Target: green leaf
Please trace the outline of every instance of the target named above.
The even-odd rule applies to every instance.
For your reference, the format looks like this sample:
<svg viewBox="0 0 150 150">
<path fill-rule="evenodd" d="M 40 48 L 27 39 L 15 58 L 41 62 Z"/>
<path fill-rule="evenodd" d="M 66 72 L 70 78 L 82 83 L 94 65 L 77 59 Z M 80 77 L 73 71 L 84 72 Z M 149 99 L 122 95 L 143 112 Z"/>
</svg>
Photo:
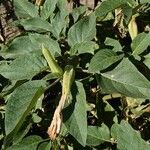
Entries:
<svg viewBox="0 0 150 150">
<path fill-rule="evenodd" d="M 7 78 L 11 80 L 17 80 L 30 79 L 37 74 L 41 72 L 47 68 L 45 60 L 41 57 L 42 56 L 31 54 L 33 55 L 27 55 L 21 56 L 16 59 L 9 65 L 2 66 L 0 69 L 0 74 Z"/>
<path fill-rule="evenodd" d="M 92 40 L 96 35 L 96 19 L 94 14 L 93 13 L 89 16 L 87 16 L 78 21 L 78 22 L 71 27 L 68 33 L 68 42 L 70 46 L 74 46 L 75 44 Z"/>
<path fill-rule="evenodd" d="M 121 62 L 116 68 L 111 71 L 105 73 L 101 73 L 100 85 L 101 87 L 104 91 L 109 93 L 118 92 L 122 94 L 130 97 L 141 98 L 150 98 L 150 83 L 137 69 L 127 58 L 124 58 Z"/>
<path fill-rule="evenodd" d="M 107 37 L 104 43 L 105 43 L 105 45 L 114 47 L 111 49 L 115 52 L 122 51 L 122 47 L 118 40 L 117 40 Z"/>
<path fill-rule="evenodd" d="M 73 87 L 72 90 L 72 94 L 73 100 L 71 101 L 75 102 L 74 107 L 68 112 L 68 116 L 69 114 L 71 115 L 68 120 L 65 123 L 66 126 L 69 132 L 80 144 L 84 146 L 86 145 L 87 131 L 87 125 L 86 108 L 86 97 L 85 92 L 83 86 L 80 82 L 76 82 L 76 87 Z M 70 113 L 73 109 L 73 113 L 71 114 Z"/>
<path fill-rule="evenodd" d="M 73 15 L 74 22 L 76 22 L 80 16 L 84 14 L 87 8 L 86 6 L 79 6 L 81 7 L 74 8 L 72 12 L 72 17 Z"/>
<path fill-rule="evenodd" d="M 39 32 L 45 32 L 52 31 L 52 25 L 48 22 L 47 21 L 40 18 L 33 18 L 29 19 L 24 19 L 20 20 L 20 23 L 25 29 L 26 30 L 34 31 Z"/>
<path fill-rule="evenodd" d="M 97 48 L 98 50 L 98 46 L 95 42 L 91 41 L 88 41 L 90 42 L 84 42 L 78 43 L 73 46 L 70 51 L 71 54 L 73 55 L 77 53 L 79 54 L 88 53 L 94 54 L 94 52 Z"/>
<path fill-rule="evenodd" d="M 6 104 L 5 121 L 5 129 L 6 135 L 9 135 L 13 130 L 15 134 L 19 129 L 23 123 L 26 117 L 30 112 L 31 110 L 35 105 L 39 97 L 43 94 L 44 90 L 45 83 L 42 81 L 29 81 L 16 88 L 14 91 L 8 99 L 7 106 Z"/>
<path fill-rule="evenodd" d="M 29 37 L 30 36 L 20 36 L 22 37 L 18 37 L 13 40 L 8 46 L 7 50 L 4 52 L 3 52 L 2 56 L 6 58 L 13 58 L 18 56 L 27 54 L 32 52 L 36 53 L 39 50 L 36 44 L 37 43 L 32 43 Z"/>
<path fill-rule="evenodd" d="M 150 69 L 150 54 L 149 54 L 145 56 L 144 64 Z"/>
<path fill-rule="evenodd" d="M 53 35 L 58 39 L 62 36 L 65 36 L 66 30 L 69 20 L 69 13 L 66 8 L 67 3 L 66 3 L 67 1 L 62 0 L 58 0 L 57 6 L 59 10 L 56 14 L 54 18 L 51 18 L 52 30 Z"/>
<path fill-rule="evenodd" d="M 7 150 L 37 150 L 37 148 L 39 144 L 42 140 L 42 138 L 38 136 L 34 135 L 30 136 L 29 136 L 25 138 L 19 143 L 8 148 Z"/>
<path fill-rule="evenodd" d="M 29 0 L 14 0 L 13 3 L 15 10 L 15 14 L 16 12 L 17 16 L 25 18 L 30 17 L 38 17 L 38 7 L 37 7 L 33 4 L 30 2 L 27 1 Z"/>
<path fill-rule="evenodd" d="M 110 133 L 108 127 L 104 124 L 102 124 L 101 127 L 92 126 L 88 126 L 87 142 L 87 145 L 90 146 L 97 146 L 101 144 L 102 143 L 108 141 L 106 142 L 110 141 Z"/>
<path fill-rule="evenodd" d="M 43 19 L 47 19 L 52 15 L 54 10 L 55 10 L 56 4 L 58 0 L 52 1 L 54 0 L 46 0 L 42 8 L 41 12 L 41 16 Z"/>
<path fill-rule="evenodd" d="M 47 35 L 37 34 L 30 34 L 27 36 L 23 36 L 15 38 L 8 46 L 7 50 L 1 54 L 3 57 L 8 58 L 13 57 L 11 58 L 17 57 L 21 55 L 31 54 L 35 53 L 40 54 L 43 52 L 41 52 L 42 44 L 47 48 L 50 50 L 53 55 L 60 54 L 61 54 L 61 50 L 57 41 L 55 41 L 48 36 Z"/>
<path fill-rule="evenodd" d="M 89 72 L 96 73 L 107 68 L 111 65 L 113 64 L 122 58 L 122 56 L 118 56 L 115 52 L 109 49 L 101 49 L 103 50 L 99 50 L 94 56 L 91 60 L 89 67 Z"/>
<path fill-rule="evenodd" d="M 150 148 L 150 147 L 141 137 L 139 133 L 140 132 L 135 131 L 126 121 L 121 121 L 121 123 L 119 124 L 114 124 L 111 129 L 111 133 L 113 138 L 117 140 L 117 149 L 122 150 L 142 150 L 144 147 L 144 150 L 149 150 Z"/>
<path fill-rule="evenodd" d="M 131 45 L 132 51 L 133 51 L 133 55 L 136 55 L 140 54 L 146 50 L 146 49 L 150 44 L 150 32 L 148 33 L 143 33 L 145 32 L 138 34 L 137 36 L 133 41 Z"/>
<path fill-rule="evenodd" d="M 108 15 L 106 14 L 113 10 L 119 7 L 124 4 L 125 4 L 129 3 L 127 2 L 132 3 L 132 0 L 105 0 L 107 1 L 103 1 L 100 5 L 95 11 L 96 16 L 98 17 L 102 17 L 106 15 Z"/>
<path fill-rule="evenodd" d="M 59 54 L 61 54 L 61 50 L 57 41 L 54 40 L 47 36 L 39 34 L 30 34 L 29 37 L 32 43 L 37 46 L 40 52 L 41 52 L 42 44 L 48 49 L 49 49 L 52 55 L 55 56 L 57 54 L 61 55 Z"/>
<path fill-rule="evenodd" d="M 38 150 L 50 150 L 52 146 L 52 144 L 50 140 L 49 142 L 45 142 L 41 143 L 38 147 Z"/>
<path fill-rule="evenodd" d="M 122 11 L 123 9 L 124 18 L 126 25 L 128 25 L 132 17 L 133 13 L 133 9 L 129 4 L 125 4 L 124 6 L 123 4 Z"/>
</svg>

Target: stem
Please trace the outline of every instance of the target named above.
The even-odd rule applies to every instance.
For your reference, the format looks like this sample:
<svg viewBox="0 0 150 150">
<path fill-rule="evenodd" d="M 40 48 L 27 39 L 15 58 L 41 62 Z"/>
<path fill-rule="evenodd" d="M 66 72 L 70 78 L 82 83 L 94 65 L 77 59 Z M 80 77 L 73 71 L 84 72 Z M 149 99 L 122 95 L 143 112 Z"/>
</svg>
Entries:
<svg viewBox="0 0 150 150">
<path fill-rule="evenodd" d="M 60 80 L 61 79 L 58 79 L 56 80 L 46 88 L 46 91 L 52 87 L 53 86 L 57 84 Z"/>
</svg>

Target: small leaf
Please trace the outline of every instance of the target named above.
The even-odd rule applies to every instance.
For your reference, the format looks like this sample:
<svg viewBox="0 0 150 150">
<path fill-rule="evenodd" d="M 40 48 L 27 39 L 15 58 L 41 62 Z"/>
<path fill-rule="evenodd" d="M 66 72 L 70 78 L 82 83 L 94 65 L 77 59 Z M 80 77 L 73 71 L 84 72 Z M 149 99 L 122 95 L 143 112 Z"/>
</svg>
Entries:
<svg viewBox="0 0 150 150">
<path fill-rule="evenodd" d="M 111 71 L 105 73 L 101 73 L 100 85 L 102 89 L 106 92 L 111 93 L 118 92 L 122 94 L 130 97 L 141 98 L 150 98 L 150 83 L 137 69 L 127 58 L 124 58 L 121 62 L 116 68 Z"/>
<path fill-rule="evenodd" d="M 84 42 L 78 43 L 73 46 L 70 51 L 71 55 L 73 55 L 77 53 L 78 54 L 89 53 L 94 54 L 94 52 L 97 48 L 98 50 L 98 46 L 95 42 L 91 41 L 88 41 L 90 42 Z"/>
<path fill-rule="evenodd" d="M 68 33 L 68 41 L 70 46 L 73 46 L 78 43 L 89 41 L 91 40 L 95 37 L 96 33 L 96 19 L 94 14 L 93 13 L 89 16 L 87 16 L 83 18 L 71 27 Z"/>
<path fill-rule="evenodd" d="M 87 125 L 86 108 L 86 97 L 85 92 L 83 86 L 80 82 L 76 82 L 76 86 L 78 87 L 74 87 L 71 89 L 73 89 L 72 94 L 73 100 L 71 101 L 75 101 L 74 108 L 74 109 L 72 107 L 71 111 L 73 109 L 73 112 L 69 118 L 65 123 L 66 127 L 67 127 L 69 132 L 80 144 L 84 146 L 86 145 L 87 131 Z M 69 112 L 66 112 L 70 114 L 70 110 Z M 77 92 L 75 89 L 77 88 Z"/>
<path fill-rule="evenodd" d="M 46 0 L 44 3 L 43 7 L 41 11 L 41 17 L 44 19 L 48 19 L 53 13 L 53 12 L 55 9 L 56 4 L 58 0 L 52 1 L 54 0 Z"/>
<path fill-rule="evenodd" d="M 104 45 L 112 46 L 113 48 L 111 49 L 115 52 L 122 51 L 122 47 L 118 40 L 117 40 L 107 37 L 104 43 L 106 44 Z"/>
<path fill-rule="evenodd" d="M 13 3 L 15 9 L 15 13 L 20 17 L 26 18 L 29 17 L 38 17 L 38 7 L 37 7 L 30 2 L 27 1 L 29 0 L 14 0 Z"/>
<path fill-rule="evenodd" d="M 121 121 L 121 123 L 119 124 L 114 124 L 111 129 L 111 133 L 113 138 L 117 140 L 117 149 L 124 150 L 142 150 L 144 147 L 144 150 L 148 150 L 150 149 L 150 145 L 143 140 L 140 135 L 139 132 L 135 131 L 126 121 Z"/>
<path fill-rule="evenodd" d="M 131 45 L 131 47 L 133 51 L 133 55 L 137 55 L 140 54 L 146 50 L 146 49 L 150 44 L 150 32 L 148 33 L 143 33 L 145 32 L 138 34 L 137 36 L 133 41 Z"/>
<path fill-rule="evenodd" d="M 122 58 L 122 56 L 118 56 L 115 52 L 109 49 L 101 49 L 103 50 L 99 50 L 94 56 L 91 60 L 89 67 L 89 72 L 95 73 L 105 69 Z"/>
<path fill-rule="evenodd" d="M 35 105 L 39 97 L 43 94 L 44 90 L 43 86 L 44 87 L 45 86 L 43 82 L 44 81 L 29 81 L 16 88 L 14 91 L 8 99 L 7 106 L 6 104 L 5 121 L 5 129 L 6 135 L 10 134 L 13 130 L 15 134 L 19 129 L 23 123 L 26 117 L 30 112 L 30 111 Z"/>
<path fill-rule="evenodd" d="M 25 29 L 26 30 L 34 31 L 39 32 L 45 32 L 52 31 L 52 27 L 50 23 L 40 18 L 32 18 L 30 19 L 24 19 L 20 20 L 20 23 Z"/>
<path fill-rule="evenodd" d="M 104 124 L 102 124 L 101 127 L 92 126 L 88 126 L 87 142 L 87 145 L 90 146 L 97 146 L 104 142 L 109 141 L 110 141 L 110 133 L 108 127 Z"/>
<path fill-rule="evenodd" d="M 84 14 L 87 8 L 86 6 L 79 6 L 81 7 L 74 8 L 72 12 L 72 17 L 73 15 L 74 22 L 76 22 L 80 16 Z"/>
<path fill-rule="evenodd" d="M 42 138 L 38 136 L 34 135 L 30 136 L 29 136 L 25 138 L 19 143 L 8 148 L 7 150 L 37 150 L 38 145 L 42 140 Z"/>
<path fill-rule="evenodd" d="M 37 74 L 45 70 L 46 70 L 47 66 L 46 67 L 46 63 L 45 61 L 41 56 L 32 54 L 33 55 L 27 55 L 21 56 L 16 59 L 9 65 L 4 66 L 1 68 L 0 69 L 0 74 L 7 78 L 11 80 L 19 80 L 30 79 Z"/>
</svg>

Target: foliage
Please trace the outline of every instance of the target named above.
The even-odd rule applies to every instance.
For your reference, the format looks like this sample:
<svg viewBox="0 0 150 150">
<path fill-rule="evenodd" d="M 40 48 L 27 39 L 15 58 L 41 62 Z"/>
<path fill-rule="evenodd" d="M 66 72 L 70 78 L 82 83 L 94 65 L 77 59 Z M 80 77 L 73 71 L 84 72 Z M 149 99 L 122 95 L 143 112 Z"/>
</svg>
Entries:
<svg viewBox="0 0 150 150">
<path fill-rule="evenodd" d="M 39 6 L 28 0 L 14 0 L 13 2 L 15 13 L 18 19 L 13 25 L 18 26 L 22 29 L 22 34 L 7 43 L 1 43 L 0 48 L 0 148 L 11 150 L 24 150 L 28 149 L 32 150 L 67 149 L 94 149 L 145 150 L 150 150 L 150 79 L 149 75 L 150 71 L 150 19 L 150 5 L 149 0 L 110 0 L 100 1 L 94 10 L 84 6 L 79 6 L 74 2 L 74 8 L 70 12 L 66 7 L 69 1 L 65 0 L 45 0 L 43 4 Z M 73 66 L 75 73 L 75 78 L 72 85 L 66 78 L 65 85 L 71 86 L 71 92 L 63 110 L 63 121 L 60 133 L 55 141 L 51 140 L 47 134 L 47 130 L 52 120 L 53 114 L 61 96 L 62 75 L 67 65 Z M 55 74 L 55 69 L 61 71 L 61 75 Z M 46 49 L 43 56 L 42 49 L 43 45 Z M 53 70 L 50 66 L 54 63 Z"/>
</svg>

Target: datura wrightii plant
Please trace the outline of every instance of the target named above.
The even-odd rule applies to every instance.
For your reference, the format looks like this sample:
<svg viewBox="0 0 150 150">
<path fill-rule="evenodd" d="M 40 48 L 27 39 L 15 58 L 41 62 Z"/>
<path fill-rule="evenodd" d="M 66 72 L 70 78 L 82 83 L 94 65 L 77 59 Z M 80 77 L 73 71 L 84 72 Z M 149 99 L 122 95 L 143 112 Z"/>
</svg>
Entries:
<svg viewBox="0 0 150 150">
<path fill-rule="evenodd" d="M 96 1 L 50 0 L 13 0 L 13 8 L 16 20 L 11 25 L 20 27 L 21 34 L 10 41 L 6 45 L 4 34 L 5 30 L 0 29 L 0 106 L 0 149 L 17 150 L 23 149 L 30 150 L 71 149 L 90 149 L 149 150 L 150 133 L 149 128 L 150 120 L 149 116 L 150 110 L 150 9 L 150 0 L 108 0 Z M 4 1 L 0 1 L 0 6 L 4 5 Z M 0 15 L 0 26 L 3 19 Z"/>
</svg>

